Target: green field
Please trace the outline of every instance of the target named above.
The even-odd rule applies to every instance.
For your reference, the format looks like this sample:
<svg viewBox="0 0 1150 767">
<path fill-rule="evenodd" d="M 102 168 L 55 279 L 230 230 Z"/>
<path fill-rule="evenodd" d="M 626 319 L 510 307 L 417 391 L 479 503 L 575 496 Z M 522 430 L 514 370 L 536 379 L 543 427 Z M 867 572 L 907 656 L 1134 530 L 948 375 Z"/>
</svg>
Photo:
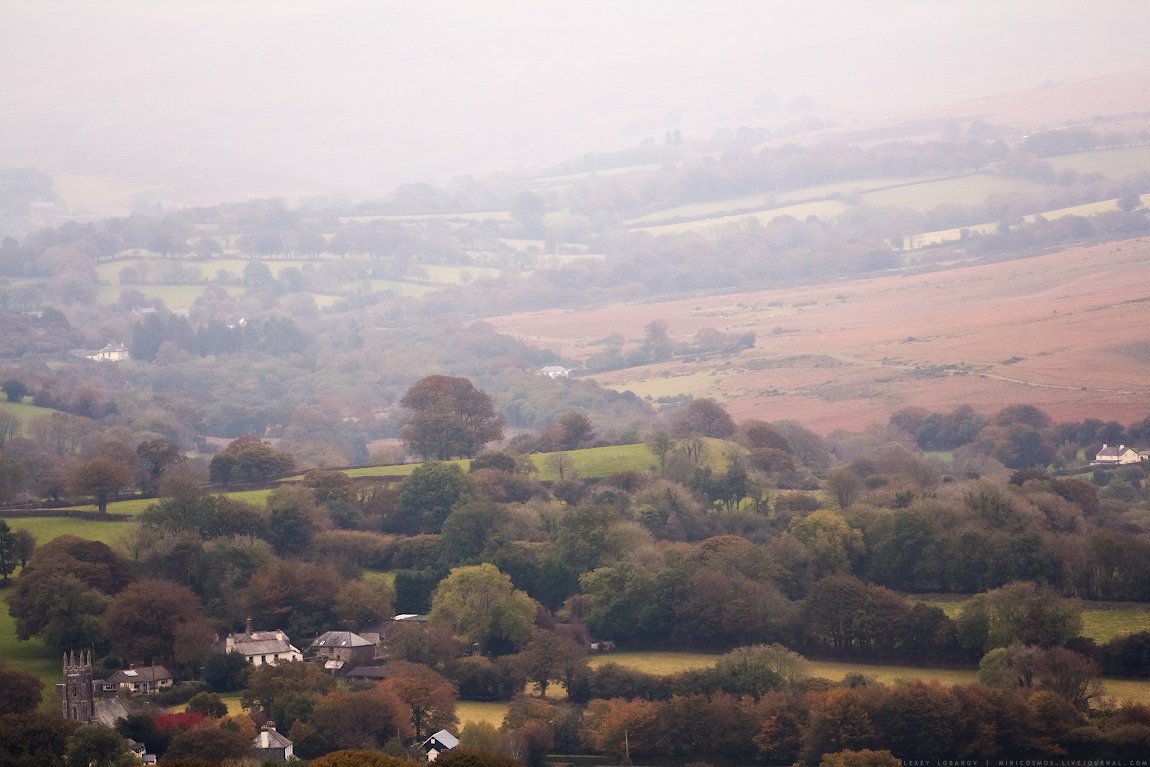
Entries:
<svg viewBox="0 0 1150 767">
<path fill-rule="evenodd" d="M 27 530 L 32 533 L 38 545 L 48 542 L 61 535 L 74 535 L 82 538 L 99 541 L 111 545 L 120 540 L 134 529 L 135 521 L 95 521 L 62 517 L 14 517 L 5 519 L 12 530 Z"/>
<path fill-rule="evenodd" d="M 948 685 L 973 683 L 976 679 L 976 669 L 955 669 L 929 668 L 830 661 L 808 661 L 807 671 L 810 676 L 840 682 L 848 675 L 860 674 L 888 685 L 900 680 L 920 680 Z M 589 662 L 592 668 L 611 662 L 647 673 L 658 675 L 668 675 L 712 666 L 720 656 L 696 653 L 654 652 L 617 652 L 592 657 Z M 1117 700 L 1150 704 L 1150 681 L 1109 679 L 1103 679 L 1103 693 Z"/>
<path fill-rule="evenodd" d="M 656 675 L 670 675 L 687 671 L 707 668 L 715 664 L 720 655 L 705 653 L 620 651 L 596 655 L 589 658 L 588 665 L 593 669 L 608 663 L 614 663 L 646 673 Z"/>
<path fill-rule="evenodd" d="M 1150 604 L 1083 602 L 1081 611 L 1083 626 L 1081 635 L 1101 645 L 1117 637 L 1143 631 L 1150 631 Z M 927 598 L 920 598 L 916 600 L 941 608 L 952 619 L 956 618 L 965 604 L 971 599 L 968 595 L 931 595 Z"/>
<path fill-rule="evenodd" d="M 655 171 L 662 167 L 661 163 L 648 164 L 609 168 L 561 175 L 536 177 L 523 182 L 520 186 L 524 189 L 550 188 L 567 186 L 591 178 L 625 175 L 635 173 Z"/>
<path fill-rule="evenodd" d="M 449 285 L 456 286 L 466 284 L 476 279 L 486 279 L 497 278 L 502 274 L 502 270 L 494 267 L 467 265 L 445 265 L 427 264 L 420 266 L 429 276 L 432 283 L 440 285 Z"/>
<path fill-rule="evenodd" d="M 18 418 L 25 433 L 30 420 L 37 417 L 50 414 L 57 411 L 50 408 L 41 407 L 33 405 L 28 402 L 10 402 L 6 400 L 0 400 L 0 411 L 12 414 Z"/>
<path fill-rule="evenodd" d="M 601 477 L 623 472 L 635 472 L 646 473 L 658 467 L 657 460 L 645 443 L 632 444 L 562 451 L 569 465 L 563 470 L 585 478 Z M 421 463 L 413 463 L 351 469 L 344 472 L 351 477 L 404 477 L 410 475 Z M 536 478 L 543 481 L 556 481 L 560 478 L 554 464 L 556 453 L 534 453 L 529 456 L 538 471 Z M 717 466 L 721 466 L 727 451 L 735 444 L 717 439 L 707 439 L 707 458 Z M 470 459 L 460 459 L 447 462 L 457 464 L 466 472 L 470 466 Z"/>
<path fill-rule="evenodd" d="M 498 210 L 491 211 L 455 212 L 444 213 L 344 216 L 340 217 L 340 224 L 353 223 L 369 223 L 375 221 L 417 222 L 439 221 L 454 222 L 480 222 L 489 220 L 500 221 L 513 221 L 510 211 Z"/>
<path fill-rule="evenodd" d="M 60 659 L 55 657 L 38 638 L 20 642 L 16 637 L 15 622 L 8 612 L 7 593 L 0 597 L 0 660 L 23 672 L 35 675 L 44 682 L 43 696 L 49 699 L 55 684 L 61 681 L 62 668 Z"/>
<path fill-rule="evenodd" d="M 1057 171 L 1072 170 L 1082 173 L 1098 173 L 1115 179 L 1139 173 L 1150 171 L 1150 146 L 1136 146 L 1111 149 L 1102 149 L 1049 158 L 1045 160 Z"/>
<path fill-rule="evenodd" d="M 496 701 L 468 701 L 460 700 L 456 706 L 456 712 L 461 728 L 470 722 L 486 722 L 497 728 L 501 726 L 510 706 L 508 702 Z"/>
<path fill-rule="evenodd" d="M 151 284 L 122 286 L 118 284 L 101 284 L 97 290 L 97 301 L 102 304 L 118 304 L 123 291 L 132 289 L 137 290 L 148 298 L 160 300 L 168 308 L 191 307 L 202 294 L 207 284 Z M 246 290 L 238 286 L 221 286 L 231 297 L 241 297 Z"/>
<path fill-rule="evenodd" d="M 1091 639 L 1100 644 L 1107 642 L 1117 637 L 1150 630 L 1150 605 L 1130 605 L 1099 608 L 1092 604 L 1087 604 L 1082 612 L 1083 626 L 1082 635 Z"/>
<path fill-rule="evenodd" d="M 638 217 L 629 221 L 629 225 L 655 225 L 690 219 L 704 218 L 724 215 L 739 211 L 759 210 L 776 206 L 772 196 L 760 194 L 735 198 L 676 206 Z"/>
<path fill-rule="evenodd" d="M 840 200 L 817 200 L 753 212 L 712 217 L 686 222 L 644 227 L 643 230 L 656 234 L 675 234 L 734 223 L 747 218 L 754 218 L 761 224 L 765 225 L 775 218 L 787 216 L 802 220 L 812 216 L 823 219 L 833 219 L 848 209 L 848 205 Z"/>
<path fill-rule="evenodd" d="M 571 464 L 565 471 L 584 477 L 601 477 L 616 473 L 633 471 L 645 473 L 657 466 L 657 459 L 644 444 L 634 444 L 567 451 L 563 452 Z M 538 479 L 548 481 L 556 481 L 560 477 L 554 466 L 554 454 L 541 453 L 531 455 L 532 461 L 538 470 Z"/>
<path fill-rule="evenodd" d="M 1048 186 L 1028 180 L 988 174 L 973 174 L 965 176 L 934 180 L 904 186 L 864 192 L 861 196 L 861 202 L 874 206 L 907 208 L 925 212 L 944 204 L 969 205 L 983 204 L 991 195 L 1003 195 L 1022 194 L 1047 190 Z"/>
</svg>

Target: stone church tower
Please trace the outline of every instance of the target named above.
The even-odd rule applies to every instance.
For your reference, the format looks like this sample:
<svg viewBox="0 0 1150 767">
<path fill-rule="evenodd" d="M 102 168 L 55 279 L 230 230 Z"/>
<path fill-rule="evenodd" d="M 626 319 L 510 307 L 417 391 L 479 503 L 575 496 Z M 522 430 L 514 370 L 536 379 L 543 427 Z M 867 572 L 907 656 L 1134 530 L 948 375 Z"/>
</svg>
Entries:
<svg viewBox="0 0 1150 767">
<path fill-rule="evenodd" d="M 62 711 L 64 718 L 83 723 L 93 722 L 95 715 L 92 656 L 91 651 L 81 651 L 77 653 L 65 653 L 63 657 L 63 675 L 64 681 L 61 686 Z"/>
</svg>

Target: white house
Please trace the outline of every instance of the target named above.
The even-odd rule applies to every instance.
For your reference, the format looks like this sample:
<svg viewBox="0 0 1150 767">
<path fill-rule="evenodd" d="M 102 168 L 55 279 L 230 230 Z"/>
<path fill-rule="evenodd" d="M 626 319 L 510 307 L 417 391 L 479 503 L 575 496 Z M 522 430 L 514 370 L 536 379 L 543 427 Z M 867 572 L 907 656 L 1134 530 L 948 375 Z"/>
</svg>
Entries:
<svg viewBox="0 0 1150 767">
<path fill-rule="evenodd" d="M 556 365 L 551 365 L 540 368 L 535 372 L 539 375 L 546 376 L 553 379 L 560 378 L 567 378 L 571 375 L 572 369 Z"/>
<path fill-rule="evenodd" d="M 303 661 L 303 656 L 300 650 L 292 645 L 286 634 L 282 630 L 264 631 L 253 631 L 250 617 L 246 623 L 246 631 L 241 633 L 229 633 L 220 647 L 221 652 L 237 652 L 244 656 L 245 660 L 252 665 L 275 664 L 280 662 Z"/>
<path fill-rule="evenodd" d="M 1136 464 L 1140 463 L 1143 459 L 1139 452 L 1124 445 L 1110 446 L 1104 443 L 1101 450 L 1096 454 L 1095 463 L 1101 463 L 1123 465 Z"/>
<path fill-rule="evenodd" d="M 98 351 L 86 355 L 88 359 L 99 361 L 119 362 L 128 361 L 130 357 L 127 347 L 121 343 L 110 343 Z"/>
</svg>

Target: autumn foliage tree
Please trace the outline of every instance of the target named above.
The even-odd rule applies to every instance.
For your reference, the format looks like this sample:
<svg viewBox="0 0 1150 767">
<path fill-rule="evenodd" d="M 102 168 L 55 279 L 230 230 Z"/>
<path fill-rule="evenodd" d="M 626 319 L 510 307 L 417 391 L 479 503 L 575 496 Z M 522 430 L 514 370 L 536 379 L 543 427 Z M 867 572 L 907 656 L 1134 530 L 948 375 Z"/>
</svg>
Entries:
<svg viewBox="0 0 1150 767">
<path fill-rule="evenodd" d="M 105 615 L 105 631 L 113 652 L 126 661 L 175 660 L 179 662 L 193 662 L 207 655 L 216 633 L 202 611 L 199 598 L 190 589 L 172 582 L 148 577 L 131 584 L 113 598 Z"/>
<path fill-rule="evenodd" d="M 437 375 L 431 375 L 420 380 L 409 389 L 399 403 L 411 413 L 400 435 L 409 450 L 427 460 L 445 460 L 457 457 L 471 457 L 477 454 L 487 442 L 500 439 L 503 435 L 503 419 L 495 411 L 490 397 L 478 389 L 466 378 Z"/>
<path fill-rule="evenodd" d="M 102 456 L 98 456 L 78 465 L 71 476 L 70 485 L 75 493 L 95 496 L 99 513 L 103 514 L 107 512 L 107 504 L 124 488 L 132 484 L 133 476 L 131 468 L 116 459 Z"/>
<path fill-rule="evenodd" d="M 458 720 L 455 713 L 457 689 L 444 677 L 425 665 L 403 661 L 395 661 L 388 665 L 389 676 L 380 683 L 379 688 L 381 692 L 392 695 L 400 702 L 406 714 L 416 740 L 423 740 L 438 730 L 458 726 Z"/>
</svg>

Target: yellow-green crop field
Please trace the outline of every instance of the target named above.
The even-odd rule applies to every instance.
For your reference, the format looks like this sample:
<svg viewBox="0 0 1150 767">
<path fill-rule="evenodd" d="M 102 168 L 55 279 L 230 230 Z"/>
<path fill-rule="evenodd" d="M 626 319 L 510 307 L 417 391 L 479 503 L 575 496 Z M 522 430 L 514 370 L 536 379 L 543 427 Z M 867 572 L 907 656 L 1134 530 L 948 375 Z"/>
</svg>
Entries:
<svg viewBox="0 0 1150 767">
<path fill-rule="evenodd" d="M 1047 162 L 1058 171 L 1072 170 L 1082 173 L 1098 173 L 1115 179 L 1150 171 L 1150 146 L 1136 146 L 1111 149 L 1102 149 L 1049 158 Z"/>
<path fill-rule="evenodd" d="M 456 714 L 461 726 L 465 727 L 469 722 L 478 723 L 488 723 L 497 728 L 501 726 L 509 708 L 510 703 L 498 701 L 461 701 L 456 704 Z"/>
</svg>

